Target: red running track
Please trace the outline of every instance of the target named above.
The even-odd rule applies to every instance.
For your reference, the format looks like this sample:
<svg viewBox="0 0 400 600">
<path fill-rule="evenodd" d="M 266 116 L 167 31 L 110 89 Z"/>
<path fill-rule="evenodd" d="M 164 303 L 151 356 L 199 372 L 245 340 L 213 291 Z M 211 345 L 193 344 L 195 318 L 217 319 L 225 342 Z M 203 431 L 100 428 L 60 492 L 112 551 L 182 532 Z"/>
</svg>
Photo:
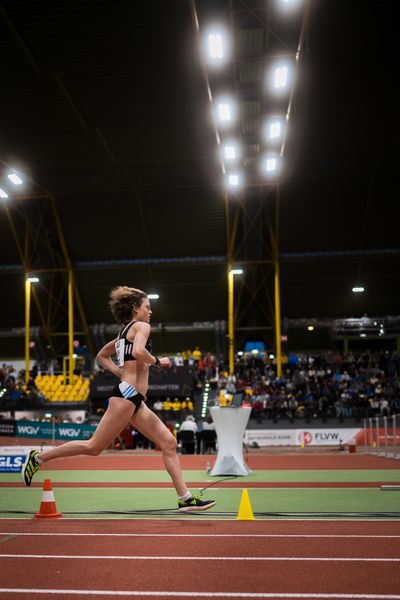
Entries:
<svg viewBox="0 0 400 600">
<path fill-rule="evenodd" d="M 40 599 L 86 597 L 84 592 L 93 591 L 92 597 L 118 597 L 117 592 L 137 598 L 183 597 L 188 594 L 197 598 L 263 597 L 278 598 L 285 594 L 291 597 L 315 598 L 317 594 L 330 594 L 332 598 L 365 597 L 400 598 L 400 523 L 387 521 L 306 522 L 302 521 L 199 521 L 65 520 L 56 521 L 16 520 L 0 520 L 0 594 L 11 600 L 22 597 L 22 590 L 30 590 L 28 597 Z M 67 591 L 55 596 L 57 589 Z"/>
<path fill-rule="evenodd" d="M 246 460 L 251 468 L 255 470 L 262 469 L 274 470 L 297 469 L 317 470 L 346 469 L 398 469 L 398 460 L 367 455 L 347 454 L 334 454 L 314 455 L 305 453 L 304 455 L 299 454 L 287 455 L 262 455 L 250 454 L 246 456 Z M 150 455 L 142 455 L 126 454 L 122 455 L 110 454 L 103 454 L 97 457 L 85 456 L 73 457 L 62 459 L 56 459 L 43 466 L 41 470 L 61 470 L 65 469 L 72 470 L 90 469 L 107 470 L 122 470 L 126 469 L 133 470 L 165 470 L 161 454 L 155 452 Z M 205 469 L 208 462 L 215 460 L 215 455 L 181 455 L 180 460 L 182 468 L 187 470 L 194 469 Z"/>
</svg>

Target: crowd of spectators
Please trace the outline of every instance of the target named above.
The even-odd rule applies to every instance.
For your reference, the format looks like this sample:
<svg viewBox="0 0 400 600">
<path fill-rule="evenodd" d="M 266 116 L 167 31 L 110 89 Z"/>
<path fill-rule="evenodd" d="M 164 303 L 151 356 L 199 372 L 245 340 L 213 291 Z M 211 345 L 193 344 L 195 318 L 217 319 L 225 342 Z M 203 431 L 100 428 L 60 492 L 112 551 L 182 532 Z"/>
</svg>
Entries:
<svg viewBox="0 0 400 600">
<path fill-rule="evenodd" d="M 252 415 L 258 422 L 268 419 L 323 418 L 362 418 L 400 414 L 400 359 L 395 351 L 373 351 L 351 352 L 345 355 L 331 352 L 314 355 L 290 355 L 285 358 L 282 370 L 282 376 L 278 377 L 274 358 L 260 353 L 247 353 L 236 357 L 234 374 L 229 375 L 226 360 L 220 359 L 208 352 L 204 353 L 197 347 L 192 351 L 186 350 L 170 358 L 175 366 L 188 366 L 195 374 L 195 388 L 191 397 L 177 398 L 158 398 L 148 404 L 166 421 L 180 421 L 190 414 L 196 413 L 195 392 L 201 391 L 207 380 L 216 398 L 222 392 L 229 394 L 243 394 L 243 400 L 252 405 Z M 31 373 L 29 384 L 25 387 L 25 371 L 17 373 L 11 364 L 3 363 L 0 372 L 0 388 L 7 391 L 7 396 L 16 399 L 25 399 L 38 394 L 34 381 L 35 372 Z"/>
<path fill-rule="evenodd" d="M 0 369 L 0 395 L 2 397 L 15 402 L 24 401 L 34 402 L 42 398 L 42 396 L 35 384 L 35 378 L 37 374 L 37 368 L 30 373 L 27 385 L 25 381 L 25 370 L 23 369 L 17 372 L 15 368 L 12 364 L 3 363 Z"/>
<path fill-rule="evenodd" d="M 398 355 L 394 352 L 384 351 L 376 353 L 366 352 L 345 354 L 330 353 L 314 356 L 307 355 L 301 356 L 291 355 L 283 366 L 282 377 L 277 377 L 275 364 L 254 355 L 242 356 L 236 361 L 234 375 L 229 375 L 223 371 L 219 373 L 217 384 L 219 390 L 226 389 L 229 394 L 242 393 L 252 403 L 253 415 L 259 422 L 265 418 L 278 419 L 284 418 L 293 419 L 297 417 L 312 418 L 326 418 L 333 417 L 341 419 L 347 417 L 362 418 L 378 416 L 387 416 L 400 413 L 400 363 Z"/>
</svg>

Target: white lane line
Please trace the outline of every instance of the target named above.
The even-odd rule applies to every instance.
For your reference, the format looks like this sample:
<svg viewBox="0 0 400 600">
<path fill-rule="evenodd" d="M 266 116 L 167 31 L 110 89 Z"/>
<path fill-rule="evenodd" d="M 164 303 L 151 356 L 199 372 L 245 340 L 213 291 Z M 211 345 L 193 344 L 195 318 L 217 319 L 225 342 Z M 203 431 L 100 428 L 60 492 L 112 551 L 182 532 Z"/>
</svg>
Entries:
<svg viewBox="0 0 400 600">
<path fill-rule="evenodd" d="M 0 532 L 0 535 L 25 536 L 46 536 L 89 537 L 137 537 L 144 538 L 148 537 L 177 538 L 185 537 L 208 538 L 334 538 L 362 538 L 376 538 L 380 539 L 395 538 L 400 538 L 400 535 L 383 535 L 375 534 L 371 535 L 361 534 L 199 534 L 195 533 L 187 534 L 140 533 L 70 533 L 66 532 L 62 533 L 58 532 Z"/>
<path fill-rule="evenodd" d="M 68 595 L 119 596 L 128 596 L 133 597 L 137 596 L 160 597 L 202 597 L 209 598 L 213 597 L 220 598 L 298 598 L 302 599 L 309 598 L 323 599 L 386 600 L 400 600 L 400 595 L 394 594 L 353 594 L 349 593 L 345 594 L 341 593 L 285 593 L 277 592 L 273 593 L 251 592 L 193 592 L 171 591 L 140 591 L 98 590 L 54 589 L 36 589 L 14 588 L 0 588 L 0 593 L 27 594 L 64 594 Z"/>
<path fill-rule="evenodd" d="M 151 556 L 137 555 L 133 556 L 127 555 L 66 555 L 44 554 L 18 554 L 0 553 L 0 559 L 4 558 L 23 559 L 27 558 L 34 559 L 74 559 L 115 560 L 157 560 L 178 561 L 182 560 L 199 561 L 300 561 L 307 562 L 311 561 L 330 562 L 400 562 L 400 558 L 362 557 L 297 557 L 275 556 L 256 557 L 230 556 L 172 556 Z"/>
<path fill-rule="evenodd" d="M 175 516 L 169 516 L 165 518 L 147 516 L 135 517 L 122 517 L 118 516 L 114 517 L 74 517 L 64 516 L 64 520 L 69 522 L 102 521 L 140 521 L 165 523 L 180 520 L 188 522 L 202 521 L 209 522 L 217 522 L 221 521 L 234 523 L 236 521 L 235 517 L 227 518 L 210 518 L 200 515 L 186 513 L 185 517 Z M 353 523 L 375 522 L 384 523 L 399 523 L 399 518 L 395 517 L 381 518 L 357 517 L 359 518 L 337 517 L 311 518 L 303 517 L 299 518 L 277 517 L 270 517 L 266 518 L 261 518 L 257 519 L 258 525 L 274 522 L 282 523 L 303 522 L 307 522 L 324 523 L 328 522 Z M 32 521 L 32 517 L 13 517 L 8 516 L 4 517 L 0 517 L 0 521 Z M 0 510 L 0 515 L 5 513 Z"/>
</svg>

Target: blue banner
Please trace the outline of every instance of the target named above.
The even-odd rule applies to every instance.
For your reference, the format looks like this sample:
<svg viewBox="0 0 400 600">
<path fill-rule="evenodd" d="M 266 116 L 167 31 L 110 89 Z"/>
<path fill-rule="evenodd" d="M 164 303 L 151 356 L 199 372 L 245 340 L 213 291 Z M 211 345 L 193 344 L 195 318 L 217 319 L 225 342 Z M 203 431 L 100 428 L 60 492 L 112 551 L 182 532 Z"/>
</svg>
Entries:
<svg viewBox="0 0 400 600">
<path fill-rule="evenodd" d="M 26 459 L 26 455 L 20 454 L 15 455 L 7 454 L 5 455 L 0 455 L 0 472 L 9 472 L 16 473 L 21 472 L 23 465 Z"/>
<path fill-rule="evenodd" d="M 60 440 L 86 440 L 90 438 L 96 429 L 95 425 L 71 423 L 54 424 L 54 429 L 55 439 Z M 53 439 L 53 424 L 48 422 L 26 421 L 16 421 L 15 433 L 16 437 L 25 437 L 47 439 Z"/>
</svg>

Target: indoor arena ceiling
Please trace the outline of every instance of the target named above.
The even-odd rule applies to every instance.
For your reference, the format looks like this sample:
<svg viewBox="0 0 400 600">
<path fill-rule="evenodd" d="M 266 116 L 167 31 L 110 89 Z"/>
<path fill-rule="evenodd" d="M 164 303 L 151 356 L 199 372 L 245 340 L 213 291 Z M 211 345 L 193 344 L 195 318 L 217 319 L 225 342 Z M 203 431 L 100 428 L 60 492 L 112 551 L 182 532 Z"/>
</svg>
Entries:
<svg viewBox="0 0 400 600">
<path fill-rule="evenodd" d="M 398 71 L 399 41 L 394 0 L 305 0 L 291 19 L 277 14 L 274 0 L 189 1 L 165 0 L 140 1 L 126 0 L 3 0 L 0 6 L 0 160 L 3 186 L 9 165 L 29 178 L 22 193 L 11 190 L 0 211 L 0 256 L 1 300 L 0 329 L 24 326 L 23 265 L 9 219 L 18 204 L 40 201 L 38 189 L 53 196 L 88 324 L 112 322 L 106 304 L 110 288 L 124 283 L 161 295 L 154 305 L 154 321 L 168 323 L 227 320 L 227 233 L 224 185 L 207 88 L 207 79 L 212 91 L 218 76 L 210 73 L 200 57 L 196 18 L 202 32 L 216 15 L 223 15 L 234 40 L 229 75 L 220 75 L 224 86 L 236 84 L 242 131 L 260 128 L 269 97 L 258 100 L 253 91 L 265 86 L 265 56 L 296 51 L 304 22 L 304 37 L 298 64 L 279 188 L 279 247 L 281 255 L 281 317 L 296 318 L 400 314 L 400 236 L 397 173 L 399 166 L 399 115 L 394 88 Z M 243 171 L 261 155 L 260 145 L 248 139 Z M 269 191 L 258 184 L 241 192 L 250 204 Z M 366 286 L 364 294 L 351 293 L 356 283 Z M 229 195 L 227 204 L 237 202 L 237 197 Z M 309 7 L 307 22 L 301 20 Z"/>
</svg>

